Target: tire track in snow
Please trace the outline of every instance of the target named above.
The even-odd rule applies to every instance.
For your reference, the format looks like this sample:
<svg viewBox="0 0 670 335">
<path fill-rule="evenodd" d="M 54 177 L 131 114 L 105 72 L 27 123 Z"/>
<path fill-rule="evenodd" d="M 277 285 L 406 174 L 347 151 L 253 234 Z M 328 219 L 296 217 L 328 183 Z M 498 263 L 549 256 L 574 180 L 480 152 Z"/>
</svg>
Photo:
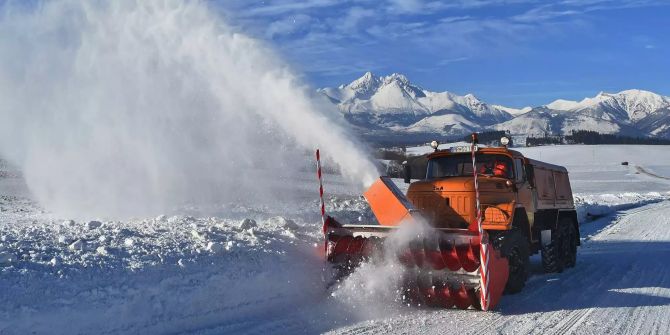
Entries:
<svg viewBox="0 0 670 335">
<path fill-rule="evenodd" d="M 608 330 L 614 330 L 625 333 L 647 333 L 649 329 L 641 328 L 648 323 L 649 316 L 658 321 L 659 314 L 650 312 L 650 306 L 644 306 L 645 295 L 631 295 L 628 299 L 633 307 L 628 309 L 590 308 L 583 313 L 581 318 L 577 320 L 573 317 L 569 318 L 568 322 L 575 322 L 572 327 L 557 329 L 556 333 L 577 333 L 588 332 L 588 327 L 581 322 L 593 312 L 592 320 L 611 320 L 612 324 L 608 326 Z M 640 225 L 653 225 L 659 209 L 664 211 L 670 208 L 667 203 L 657 206 L 652 206 L 629 211 L 626 215 L 621 217 L 593 237 L 593 241 L 629 240 L 652 241 L 656 239 L 667 240 L 668 230 L 661 230 L 661 235 L 651 233 L 659 231 L 653 227 L 643 227 L 648 229 L 638 229 Z M 648 263 L 644 262 L 644 253 L 648 248 L 639 243 L 627 249 L 628 259 L 631 255 L 641 255 L 641 262 L 636 262 L 633 256 L 631 260 L 622 258 L 621 267 L 612 266 L 608 272 L 600 276 L 600 283 L 616 280 L 617 274 L 621 275 L 620 286 L 645 287 L 649 278 L 657 278 L 659 283 L 667 282 L 667 270 L 650 268 Z M 602 295 L 594 295 L 593 299 L 603 300 Z M 595 285 L 591 287 L 583 287 L 586 292 L 594 289 Z M 608 264 L 604 264 L 600 267 L 603 271 Z M 639 322 L 645 318 L 647 322 Z M 618 271 L 625 268 L 625 272 Z M 594 273 L 603 273 L 598 270 Z M 655 293 L 650 296 L 657 296 Z"/>
<path fill-rule="evenodd" d="M 632 240 L 647 241 L 652 243 L 656 240 L 668 241 L 668 229 L 658 229 L 663 223 L 657 221 L 659 210 L 664 212 L 670 209 L 667 202 L 656 206 L 651 206 L 630 211 L 624 216 L 614 221 L 614 223 L 593 237 L 593 241 L 625 241 Z M 652 277 L 658 284 L 667 283 L 667 270 L 663 268 L 657 269 L 647 260 L 652 257 L 644 253 L 655 252 L 643 243 L 637 243 L 620 253 L 624 256 L 619 267 L 614 264 L 607 273 L 602 272 L 609 264 L 602 264 L 602 266 L 593 273 L 600 274 L 600 282 L 615 281 L 620 276 L 620 286 L 635 288 L 644 288 Z M 631 295 L 627 298 L 633 307 L 628 309 L 620 308 L 616 309 L 606 308 L 591 308 L 588 313 L 594 312 L 593 320 L 612 320 L 607 330 L 613 329 L 618 331 L 635 326 L 638 329 L 622 331 L 626 333 L 646 333 L 650 330 L 640 328 L 648 323 L 650 317 L 658 321 L 660 314 L 651 312 L 652 307 L 643 305 L 648 296 L 640 295 Z M 569 329 L 559 329 L 557 333 L 578 331 L 587 333 L 589 328 L 579 322 Z M 593 295 L 594 302 L 606 300 L 602 295 Z M 595 289 L 597 285 L 583 288 L 586 294 Z M 653 293 L 656 289 L 649 296 L 659 296 Z M 594 250 L 598 253 L 603 250 Z M 647 320 L 641 323 L 640 320 Z M 644 229 L 639 229 L 641 225 Z"/>
<path fill-rule="evenodd" d="M 609 325 L 602 331 L 615 331 L 619 333 L 637 334 L 642 333 L 657 333 L 664 326 L 660 325 L 655 331 L 647 325 L 650 323 L 657 324 L 667 319 L 667 313 L 655 313 L 654 306 L 645 306 L 645 300 L 649 300 L 649 297 L 658 297 L 662 296 L 663 289 L 659 287 L 648 289 L 650 277 L 655 283 L 661 285 L 668 282 L 668 269 L 651 267 L 648 261 L 644 261 L 654 255 L 647 255 L 654 251 L 638 243 L 636 247 L 629 248 L 628 254 L 639 255 L 641 261 L 629 260 L 623 260 L 622 265 L 628 268 L 621 278 L 620 285 L 633 289 L 638 288 L 641 293 L 636 295 L 629 294 L 628 298 L 630 303 L 633 307 L 626 309 L 622 308 L 614 309 L 596 309 L 592 320 L 611 320 Z M 609 227 L 593 238 L 597 241 L 612 235 L 614 240 L 622 240 L 626 238 L 633 240 L 644 240 L 652 242 L 658 240 L 667 242 L 669 234 L 667 229 L 657 229 L 667 223 L 656 219 L 666 217 L 658 214 L 659 206 L 653 206 L 629 212 Z M 587 332 L 588 328 L 582 324 L 570 330 L 581 330 L 578 332 Z M 635 229 L 641 225 L 651 225 L 650 229 Z M 664 210 L 669 206 L 662 204 L 660 209 Z M 611 290 L 623 293 L 631 289 L 625 290 Z M 662 254 L 663 250 L 656 251 Z M 602 276 L 607 280 L 608 276 Z"/>
<path fill-rule="evenodd" d="M 654 241 L 655 240 L 670 240 L 670 230 L 667 228 L 670 223 L 666 215 L 654 215 L 654 207 L 635 212 L 634 215 L 629 215 L 622 218 L 617 232 L 624 236 L 629 234 L 642 240 Z M 668 328 L 667 323 L 668 318 L 667 315 L 651 313 L 649 306 L 638 306 L 630 312 L 629 318 L 617 317 L 613 319 L 618 320 L 626 320 L 621 332 L 630 334 L 651 333 L 667 333 Z M 657 267 L 653 269 L 645 268 L 644 265 L 637 264 L 633 264 L 633 268 L 628 273 L 636 278 L 635 283 L 631 288 L 640 288 L 641 293 L 647 293 L 647 296 L 656 297 L 663 297 L 670 298 L 670 289 L 661 287 L 664 283 L 666 284 L 670 282 L 670 274 L 667 267 Z M 632 230 L 631 228 L 640 223 L 649 224 L 654 221 L 657 223 L 655 228 L 643 230 Z M 657 282 L 660 286 L 649 288 L 644 282 L 645 278 L 651 277 L 654 276 L 659 279 Z M 634 252 L 643 255 L 646 250 L 640 245 Z M 644 300 L 644 295 L 637 296 L 637 302 Z M 667 229 L 657 229 L 662 227 L 665 225 Z M 666 326 L 661 328 L 665 320 Z M 643 220 L 638 220 L 641 215 Z M 637 232 L 637 236 L 632 234 Z M 660 330 L 665 328 L 665 332 Z"/>
<path fill-rule="evenodd" d="M 652 321 L 651 326 L 646 329 L 643 327 L 649 322 L 641 322 L 638 320 L 644 320 L 649 314 L 646 308 L 642 307 L 643 308 L 637 308 L 630 313 L 630 317 L 628 318 L 628 322 L 623 332 L 630 334 L 655 333 L 660 333 L 661 326 L 660 323 L 669 320 L 666 318 L 655 317 Z M 651 296 L 659 296 L 663 291 L 659 286 L 651 291 Z M 659 282 L 668 282 L 668 271 L 664 271 L 663 279 Z M 665 329 L 670 329 L 666 324 Z"/>
<path fill-rule="evenodd" d="M 650 172 L 640 166 L 636 166 L 636 170 L 639 172 L 652 177 L 661 179 L 670 180 L 670 177 L 661 176 Z"/>
<path fill-rule="evenodd" d="M 577 267 L 572 269 L 566 269 L 562 274 L 543 274 L 540 268 L 531 279 L 524 290 L 519 295 L 509 296 L 505 296 L 501 304 L 502 309 L 512 300 L 514 300 L 514 305 L 543 304 L 542 297 L 548 296 L 555 287 L 550 285 L 543 285 L 539 287 L 535 287 L 537 282 L 541 282 L 544 278 L 547 281 L 559 280 L 566 283 L 577 281 L 580 277 L 587 276 L 592 271 L 607 271 L 610 269 L 593 269 L 582 264 L 579 259 L 583 248 L 580 247 Z M 541 323 L 548 325 L 547 328 L 553 328 L 553 325 L 558 323 L 570 329 L 574 328 L 567 322 L 576 319 L 581 319 L 590 310 L 582 311 L 580 310 L 576 312 L 566 312 L 556 313 Z M 472 332 L 480 335 L 490 333 L 490 328 L 506 329 L 508 325 L 512 325 L 516 323 L 516 319 L 510 319 L 505 316 L 499 314 L 495 319 L 490 322 L 486 322 Z M 618 228 L 622 218 L 616 218 L 603 228 L 584 238 L 583 241 L 586 242 L 593 238 L 602 234 L 609 235 L 617 232 L 621 228 Z M 628 210 L 625 217 L 655 210 L 656 208 L 645 206 Z M 522 328 L 513 330 L 523 333 L 532 333 L 538 330 L 538 323 L 534 322 Z M 594 287 L 599 281 L 594 285 L 584 288 L 584 291 L 588 291 Z M 539 263 L 539 256 L 535 256 L 537 260 Z M 557 331 L 559 334 L 563 331 Z M 588 225 L 597 223 L 593 222 Z M 606 278 L 609 276 L 602 276 Z"/>
</svg>

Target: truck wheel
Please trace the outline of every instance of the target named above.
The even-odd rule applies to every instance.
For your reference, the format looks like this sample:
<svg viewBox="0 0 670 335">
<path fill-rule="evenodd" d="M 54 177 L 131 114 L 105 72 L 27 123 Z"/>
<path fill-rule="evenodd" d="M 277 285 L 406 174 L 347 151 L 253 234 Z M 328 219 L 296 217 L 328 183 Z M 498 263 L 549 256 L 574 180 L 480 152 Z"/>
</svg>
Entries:
<svg viewBox="0 0 670 335">
<path fill-rule="evenodd" d="M 502 256 L 507 258 L 509 265 L 509 273 L 507 282 L 504 293 L 509 294 L 519 293 L 523 288 L 528 277 L 530 265 L 529 258 L 529 244 L 528 240 L 523 233 L 517 230 L 512 230 L 501 237 L 500 250 Z"/>
<path fill-rule="evenodd" d="M 565 219 L 559 220 L 558 229 L 551 229 L 551 241 L 547 244 L 542 244 L 541 251 L 541 255 L 543 268 L 546 273 L 559 273 L 563 271 L 565 263 L 566 249 L 564 242 L 565 242 L 563 225 L 566 224 Z"/>
<path fill-rule="evenodd" d="M 574 267 L 576 264 L 578 236 L 575 227 L 574 222 L 570 221 L 567 230 L 568 234 L 567 235 L 567 239 L 566 243 L 568 246 L 568 255 L 565 262 L 565 267 L 570 268 Z"/>
</svg>

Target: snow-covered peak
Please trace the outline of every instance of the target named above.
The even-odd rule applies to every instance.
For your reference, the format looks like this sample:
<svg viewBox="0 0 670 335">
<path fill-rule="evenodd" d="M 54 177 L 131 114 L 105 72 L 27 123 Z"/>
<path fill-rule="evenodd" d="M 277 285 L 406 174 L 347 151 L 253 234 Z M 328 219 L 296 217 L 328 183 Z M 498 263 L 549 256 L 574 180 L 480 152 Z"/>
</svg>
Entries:
<svg viewBox="0 0 670 335">
<path fill-rule="evenodd" d="M 532 109 L 533 108 L 528 106 L 520 109 L 512 108 L 499 105 L 492 105 L 492 107 L 505 112 L 513 116 L 518 116 L 526 113 L 531 111 Z"/>
<path fill-rule="evenodd" d="M 546 105 L 547 108 L 560 111 L 593 112 L 600 114 L 605 113 L 616 119 L 622 117 L 628 120 L 618 120 L 625 121 L 629 120 L 633 122 L 637 121 L 661 109 L 670 107 L 670 98 L 662 96 L 652 92 L 636 89 L 632 89 L 614 93 L 600 92 L 592 98 L 585 98 L 579 102 L 560 99 Z"/>
<path fill-rule="evenodd" d="M 410 83 L 406 76 L 401 74 L 395 73 L 392 74 L 383 78 L 385 83 L 390 83 L 396 81 L 406 85 L 409 85 Z"/>
<path fill-rule="evenodd" d="M 579 102 L 575 101 L 560 99 L 558 99 L 544 106 L 550 109 L 556 110 L 565 111 L 571 110 L 580 104 Z"/>
<path fill-rule="evenodd" d="M 368 71 L 364 75 L 345 86 L 355 90 L 364 89 L 375 88 L 379 85 L 380 81 L 379 77 L 375 76 L 373 73 Z"/>
<path fill-rule="evenodd" d="M 396 98 L 402 99 L 403 96 L 409 96 L 412 98 L 417 98 L 425 96 L 423 90 L 419 87 L 412 84 L 404 75 L 396 73 L 386 76 L 378 76 L 373 73 L 368 71 L 364 75 L 348 84 L 340 86 L 336 88 L 327 88 L 319 89 L 319 91 L 337 102 L 346 103 L 352 103 L 358 101 L 365 101 L 373 99 L 374 96 L 383 91 L 395 91 L 398 97 L 388 97 L 388 94 L 382 94 L 392 100 L 399 101 Z M 388 104 L 382 101 L 377 105 L 384 106 L 388 106 Z M 401 106 L 407 106 L 408 104 L 402 102 Z"/>
<path fill-rule="evenodd" d="M 366 72 L 363 76 L 355 80 L 341 89 L 345 91 L 341 96 L 346 99 L 356 98 L 363 99 L 368 99 L 378 90 L 382 83 L 382 79 L 370 72 Z"/>
<path fill-rule="evenodd" d="M 641 90 L 631 89 L 633 90 L 626 90 L 611 96 L 616 99 L 620 106 L 624 108 L 628 114 L 631 120 L 636 121 L 656 112 L 661 109 L 670 107 L 670 98 L 668 97 L 662 96 L 652 92 Z"/>
<path fill-rule="evenodd" d="M 635 89 L 627 90 L 623 91 L 611 96 L 628 102 L 627 107 L 633 106 L 637 104 L 654 110 L 667 107 L 670 105 L 670 97 L 666 97 L 649 91 Z"/>
<path fill-rule="evenodd" d="M 380 86 L 368 100 L 362 102 L 366 109 L 375 111 L 378 113 L 409 114 L 417 115 L 428 114 L 431 112 L 416 99 L 425 96 L 421 90 L 410 85 L 397 80 L 392 80 L 386 81 L 386 76 L 384 84 Z"/>
<path fill-rule="evenodd" d="M 442 114 L 447 113 L 458 113 L 470 118 L 477 119 L 484 124 L 510 119 L 511 115 L 503 109 L 493 108 L 472 94 L 462 96 L 449 92 L 434 92 L 426 90 L 414 84 L 403 74 L 395 73 L 385 76 L 379 76 L 367 71 L 364 75 L 350 83 L 336 88 L 326 88 L 318 91 L 326 95 L 346 113 L 375 116 L 384 115 L 405 115 L 415 117 L 422 115 L 430 115 L 438 112 Z"/>
<path fill-rule="evenodd" d="M 412 85 L 405 75 L 396 73 L 386 76 L 378 76 L 373 73 L 369 71 L 362 76 L 349 84 L 340 86 L 340 88 L 348 88 L 355 91 L 362 92 L 367 92 L 373 90 L 377 90 L 384 86 L 389 85 L 408 86 Z"/>
</svg>

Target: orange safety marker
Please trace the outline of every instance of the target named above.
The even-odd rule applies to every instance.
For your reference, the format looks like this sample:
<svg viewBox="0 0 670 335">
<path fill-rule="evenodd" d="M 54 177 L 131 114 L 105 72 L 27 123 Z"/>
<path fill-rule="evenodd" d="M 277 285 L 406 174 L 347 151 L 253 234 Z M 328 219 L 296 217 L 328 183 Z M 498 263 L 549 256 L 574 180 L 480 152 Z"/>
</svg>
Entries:
<svg viewBox="0 0 670 335">
<path fill-rule="evenodd" d="M 481 242 L 480 255 L 480 267 L 479 265 L 480 273 L 480 303 L 481 309 L 485 311 L 489 309 L 490 297 L 489 288 L 490 278 L 488 270 L 489 270 L 489 249 L 487 233 L 482 229 L 482 213 L 480 204 L 478 184 L 476 162 L 475 148 L 478 141 L 476 133 L 472 133 L 472 141 L 471 150 L 476 203 L 476 221 Z"/>
<path fill-rule="evenodd" d="M 317 175 L 319 182 L 320 203 L 321 211 L 322 223 L 325 228 L 325 206 L 323 198 L 323 194 L 322 173 L 320 159 L 320 151 L 318 148 L 316 151 Z"/>
</svg>

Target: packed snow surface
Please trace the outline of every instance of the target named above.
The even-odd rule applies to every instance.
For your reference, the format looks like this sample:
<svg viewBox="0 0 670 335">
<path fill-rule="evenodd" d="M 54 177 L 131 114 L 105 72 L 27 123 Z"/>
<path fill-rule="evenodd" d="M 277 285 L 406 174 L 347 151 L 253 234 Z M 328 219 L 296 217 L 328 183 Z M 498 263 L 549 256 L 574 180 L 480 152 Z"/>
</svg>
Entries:
<svg viewBox="0 0 670 335">
<path fill-rule="evenodd" d="M 568 167 L 581 222 L 582 240 L 577 266 L 560 274 L 542 274 L 537 256 L 532 257 L 534 272 L 526 288 L 518 295 L 506 296 L 494 312 L 409 308 L 398 302 L 390 285 L 399 268 L 364 266 L 334 291 L 326 290 L 322 281 L 321 234 L 317 185 L 312 172 L 302 178 L 284 181 L 288 191 L 304 193 L 302 198 L 278 199 L 276 205 L 245 206 L 229 202 L 207 207 L 185 206 L 165 215 L 117 221 L 94 217 L 73 220 L 44 211 L 28 193 L 19 172 L 3 163 L 0 194 L 0 334 L 177 333 L 215 334 L 274 333 L 443 333 L 457 330 L 473 333 L 497 331 L 503 333 L 667 333 L 670 329 L 670 296 L 667 265 L 660 261 L 670 250 L 670 179 L 669 146 L 557 146 L 518 149 L 530 157 Z M 326 211 L 346 222 L 370 222 L 366 204 L 350 184 L 329 173 L 325 175 Z"/>
</svg>

